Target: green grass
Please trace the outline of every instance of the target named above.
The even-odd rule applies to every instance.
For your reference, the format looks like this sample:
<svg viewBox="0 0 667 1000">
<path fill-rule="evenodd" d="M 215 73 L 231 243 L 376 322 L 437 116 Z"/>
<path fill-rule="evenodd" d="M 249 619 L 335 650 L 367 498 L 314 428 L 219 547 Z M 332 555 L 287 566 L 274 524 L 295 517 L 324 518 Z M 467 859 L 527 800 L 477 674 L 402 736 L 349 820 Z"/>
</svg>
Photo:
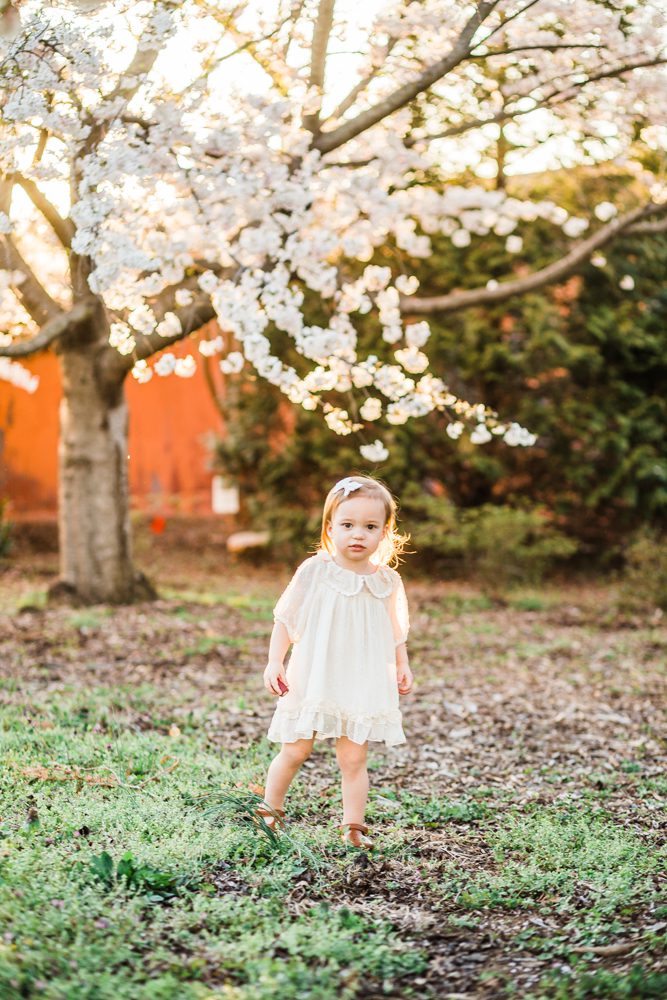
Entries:
<svg viewBox="0 0 667 1000">
<path fill-rule="evenodd" d="M 99 628 L 105 618 L 108 618 L 111 613 L 109 609 L 90 609 L 74 612 L 69 617 L 69 625 L 75 629 L 90 629 Z"/>
<path fill-rule="evenodd" d="M 46 607 L 47 599 L 47 593 L 46 589 L 36 589 L 23 592 L 17 600 L 15 606 L 16 610 L 21 611 L 25 609 L 37 608 L 42 609 Z"/>
<path fill-rule="evenodd" d="M 195 644 L 182 650 L 182 655 L 188 657 L 202 655 L 206 656 L 213 652 L 221 646 L 227 646 L 233 648 L 244 648 L 247 644 L 247 637 L 219 636 L 204 636 L 198 638 Z"/>
<path fill-rule="evenodd" d="M 491 826 L 486 832 L 486 839 L 497 865 L 497 871 L 465 879 L 453 873 L 449 891 L 454 891 L 462 905 L 473 910 L 497 907 L 510 908 L 539 908 L 540 912 L 577 913 L 580 908 L 579 894 L 585 890 L 587 924 L 604 923 L 616 912 L 631 912 L 634 905 L 652 894 L 652 876 L 663 870 L 667 861 L 667 848 L 652 847 L 631 831 L 610 820 L 603 813 L 587 808 L 567 809 L 537 807 L 532 812 L 505 816 L 501 826 Z"/>
<path fill-rule="evenodd" d="M 485 598 L 456 595 L 430 600 L 410 650 L 420 687 L 409 707 L 407 748 L 396 752 L 370 749 L 371 792 L 368 815 L 378 845 L 374 859 L 343 849 L 336 830 L 342 799 L 332 743 L 321 744 L 289 795 L 289 833 L 277 840 L 248 821 L 255 800 L 245 787 L 262 781 L 276 748 L 266 742 L 257 689 L 273 600 L 253 585 L 253 591 L 175 589 L 163 642 L 156 641 L 149 611 L 142 607 L 134 637 L 122 612 L 101 607 L 36 616 L 29 625 L 36 652 L 25 653 L 18 633 L 13 671 L 0 680 L 0 997 L 4 1000 L 285 1000 L 350 1000 L 370 996 L 435 1000 L 453 993 L 546 1000 L 659 997 L 665 994 L 659 879 L 667 857 L 658 840 L 660 800 L 667 792 L 650 730 L 642 724 L 617 727 L 608 757 L 551 756 L 578 733 L 530 729 L 531 709 L 510 697 L 535 665 L 527 695 L 538 703 L 537 727 L 562 708 L 552 694 L 576 701 L 589 686 L 566 688 L 575 661 L 567 659 L 572 626 L 560 632 L 546 611 L 556 605 L 553 593 L 521 593 L 504 613 Z M 595 632 L 590 623 L 578 629 L 576 669 L 586 679 L 590 659 L 599 700 L 652 683 L 656 631 Z M 610 961 L 572 949 L 637 940 L 637 950 Z M 439 714 L 442 701 L 463 702 L 468 695 L 479 709 L 463 722 Z M 209 686 L 219 646 L 235 665 L 222 684 Z M 118 632 L 135 645 L 128 666 L 115 658 Z M 491 674 L 506 699 L 498 709 L 484 704 Z M 529 988 L 506 971 L 525 962 L 535 971 Z M 449 981 L 446 963 L 460 948 L 461 981 Z M 490 947 L 483 966 L 467 962 L 477 943 Z M 451 726 L 468 725 L 472 735 L 461 742 L 448 739 Z M 549 690 L 552 701 L 539 702 L 553 674 L 562 687 Z M 206 684 L 199 689 L 197 657 L 205 657 Z M 89 782 L 91 775 L 113 783 L 113 788 Z M 134 682 L 131 663 L 146 664 Z M 550 671 L 537 666 L 552 656 Z"/>
<path fill-rule="evenodd" d="M 662 1000 L 667 994 L 667 973 L 653 971 L 640 963 L 636 963 L 628 973 L 618 973 L 610 970 L 602 969 L 570 973 L 552 973 L 542 978 L 539 993 L 524 994 L 525 1000 L 542 1000 L 547 997 L 556 1000 L 589 1000 L 589 998 L 605 998 L 605 1000 L 643 1000 L 647 998 Z"/>
<path fill-rule="evenodd" d="M 93 733 L 80 713 L 80 693 L 71 692 L 48 711 L 53 729 L 27 730 L 18 713 L 5 712 L 0 744 L 5 764 L 0 780 L 3 817 L 0 844 L 0 925 L 14 929 L 0 946 L 0 994 L 3 998 L 40 996 L 55 1000 L 135 1000 L 139 997 L 204 998 L 228 984 L 236 997 L 353 997 L 360 982 L 394 983 L 403 995 L 410 996 L 409 977 L 427 965 L 422 950 L 402 942 L 388 922 L 363 917 L 344 908 L 316 904 L 305 913 L 287 918 L 283 900 L 302 873 L 346 862 L 343 849 L 327 831 L 299 830 L 277 850 L 266 836 L 246 822 L 229 792 L 238 781 L 257 780 L 273 751 L 263 743 L 242 754 L 206 753 L 194 736 L 176 740 L 154 732 L 119 731 L 113 736 Z M 118 777 L 124 787 L 107 788 L 73 781 L 42 781 L 20 776 L 21 768 L 42 765 L 54 771 L 59 765 L 93 769 L 87 773 Z M 231 892 L 219 887 L 214 872 L 222 865 L 224 874 L 233 874 Z M 179 768 L 166 775 L 161 763 L 178 755 Z"/>
<path fill-rule="evenodd" d="M 543 596 L 535 594 L 528 594 L 524 596 L 511 598 L 509 601 L 509 606 L 520 611 L 543 611 L 548 605 Z"/>
</svg>

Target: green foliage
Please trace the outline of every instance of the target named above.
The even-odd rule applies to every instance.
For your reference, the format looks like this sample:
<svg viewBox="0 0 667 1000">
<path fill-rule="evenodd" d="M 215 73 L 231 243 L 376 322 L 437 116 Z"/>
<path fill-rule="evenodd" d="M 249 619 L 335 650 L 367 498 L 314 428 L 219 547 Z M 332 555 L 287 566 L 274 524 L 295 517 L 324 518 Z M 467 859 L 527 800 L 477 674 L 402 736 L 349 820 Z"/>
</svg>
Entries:
<svg viewBox="0 0 667 1000">
<path fill-rule="evenodd" d="M 428 494 L 415 483 L 408 483 L 401 496 L 401 506 L 407 529 L 411 537 L 411 546 L 422 560 L 433 568 L 445 572 L 456 572 L 460 570 L 466 551 L 466 539 L 459 510 L 447 496 L 436 496 Z"/>
<path fill-rule="evenodd" d="M 646 527 L 637 534 L 625 551 L 626 563 L 619 592 L 619 602 L 622 609 L 637 610 L 656 608 L 667 610 L 667 537 Z"/>
<path fill-rule="evenodd" d="M 0 559 L 4 558 L 10 553 L 12 542 L 11 536 L 12 532 L 12 526 L 7 517 L 7 508 L 8 504 L 7 500 L 0 498 Z"/>
<path fill-rule="evenodd" d="M 147 896 L 148 901 L 162 903 L 178 895 L 181 888 L 193 886 L 193 879 L 186 875 L 177 875 L 159 870 L 145 863 L 138 863 L 129 851 L 125 852 L 114 868 L 114 862 L 108 852 L 104 851 L 101 855 L 91 857 L 90 869 L 93 874 L 107 889 L 111 889 L 118 883 L 123 883 L 128 890 L 138 892 Z"/>
<path fill-rule="evenodd" d="M 553 527 L 546 511 L 538 509 L 513 509 L 508 507 L 486 504 L 464 513 L 463 518 L 466 542 L 466 553 L 472 561 L 472 566 L 483 588 L 492 594 L 515 585 L 526 583 L 537 584 L 557 560 L 569 557 L 577 550 L 577 543 Z"/>
<path fill-rule="evenodd" d="M 577 549 L 577 543 L 553 526 L 548 512 L 542 508 L 516 508 L 486 504 L 479 507 L 461 511 L 446 497 L 425 496 L 411 483 L 403 496 L 403 506 L 412 542 L 420 557 L 430 565 L 446 570 L 473 572 L 483 587 L 494 593 L 522 583 L 538 583 L 558 560 L 571 556 Z"/>
</svg>

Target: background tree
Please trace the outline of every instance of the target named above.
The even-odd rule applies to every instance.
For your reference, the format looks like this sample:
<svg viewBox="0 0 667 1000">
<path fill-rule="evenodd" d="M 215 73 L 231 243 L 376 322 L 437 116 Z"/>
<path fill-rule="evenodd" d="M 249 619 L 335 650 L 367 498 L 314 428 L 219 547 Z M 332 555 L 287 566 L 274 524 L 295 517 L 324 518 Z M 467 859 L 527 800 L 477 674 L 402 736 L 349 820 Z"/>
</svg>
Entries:
<svg viewBox="0 0 667 1000">
<path fill-rule="evenodd" d="M 29 0 L 3 6 L 0 232 L 2 236 L 5 331 L 0 352 L 14 360 L 51 347 L 60 359 L 64 396 L 61 417 L 60 522 L 63 585 L 80 600 L 128 600 L 143 589 L 131 561 L 126 472 L 127 415 L 122 383 L 130 371 L 140 380 L 172 372 L 187 378 L 196 361 L 163 353 L 152 368 L 147 360 L 217 316 L 223 335 L 202 347 L 205 353 L 224 352 L 223 371 L 249 366 L 306 410 L 321 408 L 332 431 L 354 434 L 382 414 L 394 426 L 437 410 L 449 415 L 452 435 L 471 424 L 471 441 L 481 443 L 496 435 L 511 445 L 534 442 L 519 424 L 503 425 L 483 404 L 468 404 L 426 367 L 427 323 L 405 323 L 405 317 L 489 306 L 562 279 L 621 234 L 649 235 L 662 229 L 667 212 L 662 185 L 639 203 L 630 191 L 596 216 L 573 216 L 550 201 L 525 202 L 478 183 L 441 185 L 463 157 L 489 158 L 501 127 L 523 129 L 523 150 L 541 143 L 540 126 L 592 159 L 618 153 L 663 114 L 664 16 L 649 0 L 620 4 L 612 0 L 494 0 L 387 4 L 361 32 L 364 13 L 338 15 L 334 1 L 276 2 L 269 14 L 252 2 L 76 2 L 56 4 Z M 537 219 L 578 242 L 533 274 L 500 275 L 479 287 L 418 297 L 416 277 L 391 264 L 358 269 L 386 242 L 416 260 L 431 256 L 431 235 L 445 234 L 459 250 Z M 378 344 L 398 345 L 391 363 L 358 353 L 357 321 L 373 313 Z M 349 43 L 360 50 L 354 83 L 336 70 Z M 275 347 L 286 336 L 297 350 L 298 364 L 286 365 Z M 243 89 L 233 88 L 225 72 L 229 60 L 241 62 Z M 361 448 L 367 461 L 382 461 L 387 452 L 379 440 Z M 340 398 L 369 396 L 354 420 Z M 38 249 L 29 244 L 38 219 Z"/>
</svg>

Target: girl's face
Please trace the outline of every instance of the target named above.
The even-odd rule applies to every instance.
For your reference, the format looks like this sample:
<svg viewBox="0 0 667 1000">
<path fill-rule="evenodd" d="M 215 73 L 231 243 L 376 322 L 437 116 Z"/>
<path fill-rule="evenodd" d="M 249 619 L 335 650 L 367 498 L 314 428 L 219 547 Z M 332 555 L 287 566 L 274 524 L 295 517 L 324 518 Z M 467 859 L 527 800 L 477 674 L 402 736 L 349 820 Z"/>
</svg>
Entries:
<svg viewBox="0 0 667 1000">
<path fill-rule="evenodd" d="M 385 507 L 379 498 L 362 497 L 349 498 L 340 503 L 328 525 L 329 534 L 338 553 L 351 562 L 365 563 L 378 547 L 386 532 Z"/>
</svg>

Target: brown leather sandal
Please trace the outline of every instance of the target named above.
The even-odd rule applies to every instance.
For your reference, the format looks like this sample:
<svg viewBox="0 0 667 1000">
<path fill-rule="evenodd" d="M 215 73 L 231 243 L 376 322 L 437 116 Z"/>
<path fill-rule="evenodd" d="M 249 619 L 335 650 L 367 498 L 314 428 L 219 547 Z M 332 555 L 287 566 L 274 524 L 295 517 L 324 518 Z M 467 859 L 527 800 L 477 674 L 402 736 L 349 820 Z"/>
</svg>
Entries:
<svg viewBox="0 0 667 1000">
<path fill-rule="evenodd" d="M 340 825 L 342 842 L 347 846 L 369 850 L 374 847 L 374 842 L 370 837 L 366 836 L 368 833 L 368 826 L 356 823 L 346 823 Z"/>
<path fill-rule="evenodd" d="M 255 816 L 261 818 L 266 826 L 272 831 L 277 832 L 278 829 L 285 826 L 285 810 L 280 808 L 274 809 L 265 804 L 259 804 L 255 811 Z M 258 825 L 262 825 L 258 821 Z"/>
</svg>

